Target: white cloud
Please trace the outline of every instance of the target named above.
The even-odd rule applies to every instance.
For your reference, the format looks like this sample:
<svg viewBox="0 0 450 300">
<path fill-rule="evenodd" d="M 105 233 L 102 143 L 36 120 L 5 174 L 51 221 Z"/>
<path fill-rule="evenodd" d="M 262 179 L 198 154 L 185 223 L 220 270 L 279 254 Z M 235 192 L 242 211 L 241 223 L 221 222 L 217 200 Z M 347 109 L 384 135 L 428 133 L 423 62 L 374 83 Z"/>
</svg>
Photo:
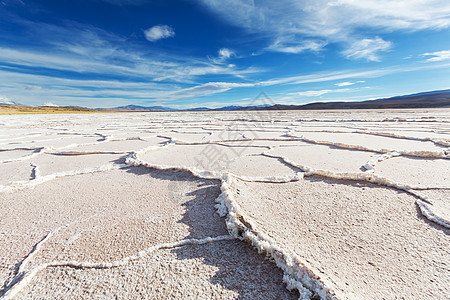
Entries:
<svg viewBox="0 0 450 300">
<path fill-rule="evenodd" d="M 324 95 L 324 94 L 332 92 L 332 90 L 319 90 L 317 91 L 311 91 L 299 92 L 295 94 L 302 96 L 311 97 L 312 97 Z"/>
<path fill-rule="evenodd" d="M 365 77 L 369 78 L 380 77 L 389 74 L 398 72 L 402 72 L 405 70 L 401 69 L 397 70 L 393 68 L 389 69 L 385 68 L 385 69 L 362 70 L 360 71 L 355 70 L 351 70 L 328 72 L 320 72 L 313 74 L 287 77 L 269 80 L 261 82 L 261 85 L 293 84 L 302 84 L 309 83 L 324 82 L 354 78 L 358 78 Z"/>
<path fill-rule="evenodd" d="M 154 42 L 161 39 L 169 38 L 175 36 L 175 32 L 173 28 L 167 25 L 156 25 L 144 31 L 145 36 L 148 41 Z"/>
<path fill-rule="evenodd" d="M 365 81 L 347 82 L 349 81 L 345 82 L 337 83 L 335 85 L 340 87 L 353 85 L 359 83 L 364 83 Z"/>
<path fill-rule="evenodd" d="M 392 47 L 392 43 L 384 40 L 378 37 L 374 39 L 364 39 L 356 41 L 347 49 L 342 52 L 344 56 L 350 59 L 365 59 L 369 61 L 380 61 L 380 58 L 378 52 L 388 51 Z"/>
<path fill-rule="evenodd" d="M 287 42 L 284 38 L 282 39 L 278 39 L 275 43 L 268 47 L 269 50 L 286 53 L 290 53 L 297 54 L 301 52 L 309 51 L 314 52 L 318 52 L 322 50 L 327 45 L 327 41 L 315 40 L 311 40 L 301 41 L 297 43 L 291 41 Z"/>
<path fill-rule="evenodd" d="M 288 94 L 292 95 L 297 95 L 307 97 L 318 97 L 328 93 L 341 92 L 345 92 L 350 90 L 348 89 L 335 89 L 333 90 L 327 89 L 323 90 L 314 90 L 301 92 L 291 93 Z"/>
<path fill-rule="evenodd" d="M 433 56 L 425 60 L 428 62 L 434 62 L 438 61 L 449 60 L 450 58 L 450 50 L 442 50 L 444 51 L 440 51 L 429 53 L 424 53 L 423 56 Z"/>
<path fill-rule="evenodd" d="M 270 45 L 282 45 L 278 47 L 272 46 L 272 50 L 293 53 L 299 53 L 309 49 L 303 49 L 300 44 L 288 45 L 294 41 L 300 41 L 306 38 L 317 40 L 323 40 L 329 43 L 342 43 L 354 48 L 352 41 L 366 39 L 370 41 L 376 39 L 372 36 L 360 36 L 360 28 L 367 32 L 376 30 L 379 34 L 397 31 L 439 30 L 450 27 L 450 1 L 446 0 L 366 0 L 362 1 L 350 0 L 309 0 L 299 1 L 281 0 L 277 1 L 265 0 L 256 1 L 228 0 L 202 0 L 205 6 L 227 21 L 252 33 L 258 33 L 271 39 Z M 380 59 L 376 52 L 361 51 L 348 57 L 355 59 L 360 58 L 374 60 Z M 388 46 L 385 41 L 384 47 Z"/>
<path fill-rule="evenodd" d="M 235 55 L 235 53 L 233 50 L 226 48 L 221 48 L 218 52 L 218 56 L 216 57 L 209 57 L 209 60 L 215 64 L 218 65 L 225 65 L 227 59 L 228 59 Z M 228 68 L 232 68 L 236 66 L 233 64 L 228 64 Z"/>
<path fill-rule="evenodd" d="M 226 59 L 230 58 L 230 57 L 235 54 L 234 53 L 233 51 L 227 48 L 223 48 L 219 50 L 219 58 Z"/>
<path fill-rule="evenodd" d="M 251 87 L 256 85 L 252 83 L 243 83 L 221 82 L 209 82 L 204 84 L 196 86 L 183 89 L 173 92 L 169 94 L 169 98 L 176 99 L 186 98 L 194 96 L 204 96 L 224 92 L 229 90 L 233 88 L 244 87 Z"/>
</svg>

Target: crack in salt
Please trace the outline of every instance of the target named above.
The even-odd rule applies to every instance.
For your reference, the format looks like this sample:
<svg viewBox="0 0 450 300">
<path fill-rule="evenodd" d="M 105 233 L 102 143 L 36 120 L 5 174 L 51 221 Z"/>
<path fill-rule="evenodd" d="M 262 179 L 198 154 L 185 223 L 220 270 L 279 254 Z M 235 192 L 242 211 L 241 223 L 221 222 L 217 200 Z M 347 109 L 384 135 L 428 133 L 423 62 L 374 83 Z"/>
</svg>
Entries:
<svg viewBox="0 0 450 300">
<path fill-rule="evenodd" d="M 312 139 L 307 138 L 303 136 L 295 136 L 291 131 L 287 135 L 294 137 L 301 141 L 313 144 L 324 145 L 331 146 L 343 149 L 347 149 L 364 151 L 384 154 L 393 152 L 397 152 L 401 153 L 401 155 L 405 156 L 418 157 L 425 158 L 450 159 L 450 155 L 445 150 L 441 152 L 429 151 L 406 151 L 408 150 L 401 151 L 389 149 L 374 149 L 358 145 L 353 145 L 328 141 L 319 141 Z"/>
<path fill-rule="evenodd" d="M 318 176 L 331 179 L 357 181 L 361 181 L 380 185 L 393 188 L 404 191 L 412 195 L 417 199 L 416 203 L 425 217 L 429 220 L 438 224 L 446 228 L 450 228 L 450 221 L 440 216 L 429 207 L 433 205 L 426 198 L 418 194 L 414 190 L 448 189 L 450 189 L 450 187 L 423 187 L 408 185 L 401 185 L 387 178 L 378 176 L 372 173 L 341 173 L 325 170 L 316 169 L 302 165 L 282 156 L 272 155 L 266 152 L 264 155 L 275 158 L 282 159 L 287 164 L 299 169 L 304 172 L 304 176 Z"/>
<path fill-rule="evenodd" d="M 0 184 L 0 193 L 17 191 L 18 190 L 29 188 L 33 188 L 38 185 L 58 178 L 69 176 L 73 176 L 92 173 L 103 172 L 118 169 L 127 168 L 130 166 L 126 164 L 107 164 L 91 168 L 55 173 L 49 175 L 43 176 L 38 176 L 32 180 L 28 181 L 16 181 L 11 183 L 7 185 L 1 186 Z"/>
<path fill-rule="evenodd" d="M 120 267 L 132 261 L 137 260 L 157 250 L 164 249 L 168 249 L 190 245 L 201 245 L 213 242 L 228 241 L 233 240 L 236 238 L 227 234 L 223 236 L 213 237 L 209 237 L 202 239 L 187 239 L 176 242 L 156 245 L 143 250 L 131 256 L 129 256 L 113 262 L 99 262 L 95 263 L 91 262 L 61 261 L 46 263 L 40 265 L 23 274 L 15 283 L 7 288 L 4 294 L 0 299 L 9 300 L 13 299 L 16 296 L 30 283 L 33 278 L 46 269 L 52 267 L 68 267 L 86 269 L 108 269 Z M 44 240 L 47 240 L 47 236 Z"/>
<path fill-rule="evenodd" d="M 249 229 L 255 227 L 246 221 L 239 210 L 237 202 L 232 198 L 228 188 L 230 178 L 235 178 L 242 181 L 261 182 L 269 182 L 284 183 L 293 181 L 297 181 L 303 178 L 303 173 L 298 173 L 294 176 L 274 177 L 251 177 L 239 176 L 229 173 L 214 172 L 185 167 L 178 167 L 153 164 L 140 160 L 138 155 L 150 151 L 172 146 L 168 145 L 162 147 L 150 147 L 130 154 L 125 162 L 131 166 L 144 166 L 150 168 L 164 170 L 179 170 L 186 171 L 199 178 L 208 179 L 217 179 L 222 182 L 221 187 L 222 192 L 216 200 L 216 206 L 217 211 L 220 216 L 226 216 L 226 225 L 228 230 L 232 236 L 248 241 L 261 252 L 261 251 L 267 254 L 274 259 L 277 266 L 282 269 L 285 275 L 283 279 L 289 288 L 298 288 L 300 295 L 300 299 L 310 299 L 314 294 L 318 295 L 323 299 L 335 299 L 334 292 L 331 291 L 312 270 L 311 266 L 302 260 L 295 254 L 278 246 L 267 236 L 263 234 Z"/>
</svg>

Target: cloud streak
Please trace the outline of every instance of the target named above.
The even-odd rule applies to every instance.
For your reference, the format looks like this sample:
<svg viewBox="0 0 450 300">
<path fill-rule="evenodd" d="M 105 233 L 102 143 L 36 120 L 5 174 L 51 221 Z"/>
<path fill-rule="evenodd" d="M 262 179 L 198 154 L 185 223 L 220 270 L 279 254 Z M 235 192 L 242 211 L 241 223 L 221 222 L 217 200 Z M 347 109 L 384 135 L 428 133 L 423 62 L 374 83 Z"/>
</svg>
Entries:
<svg viewBox="0 0 450 300">
<path fill-rule="evenodd" d="M 340 87 L 353 85 L 359 83 L 364 83 L 365 81 L 347 82 L 349 81 L 345 82 L 337 83 L 335 85 Z"/>
<path fill-rule="evenodd" d="M 357 41 L 353 42 L 349 48 L 342 52 L 345 57 L 349 59 L 365 59 L 369 61 L 380 61 L 379 52 L 386 52 L 392 47 L 392 43 L 388 41 L 385 41 L 377 36 L 375 39 L 364 39 Z"/>
<path fill-rule="evenodd" d="M 278 38 L 274 43 L 268 47 L 269 50 L 279 52 L 297 54 L 303 52 L 318 52 L 322 51 L 327 44 L 327 42 L 322 40 L 307 40 L 298 42 L 286 41 L 286 38 Z"/>
<path fill-rule="evenodd" d="M 424 53 L 423 56 L 431 56 L 430 58 L 426 59 L 426 62 L 435 62 L 439 61 L 450 60 L 450 50 L 442 50 L 444 51 L 440 51 L 429 53 Z"/>
<path fill-rule="evenodd" d="M 289 95 L 297 95 L 307 97 L 317 97 L 321 96 L 325 94 L 339 92 L 346 92 L 350 90 L 348 89 L 327 89 L 323 90 L 315 90 L 292 93 L 289 93 Z"/>
</svg>

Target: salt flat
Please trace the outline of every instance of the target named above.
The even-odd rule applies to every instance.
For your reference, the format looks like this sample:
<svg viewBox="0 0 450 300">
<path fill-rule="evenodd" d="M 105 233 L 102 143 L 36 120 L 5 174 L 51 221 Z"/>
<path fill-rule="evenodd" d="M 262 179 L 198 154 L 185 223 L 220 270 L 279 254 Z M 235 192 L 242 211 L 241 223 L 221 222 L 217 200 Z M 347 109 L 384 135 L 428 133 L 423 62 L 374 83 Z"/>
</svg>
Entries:
<svg viewBox="0 0 450 300">
<path fill-rule="evenodd" d="M 0 116 L 0 297 L 4 299 L 71 298 L 296 299 L 380 299 L 384 298 L 431 299 L 447 299 L 450 291 L 450 109 L 419 110 L 207 112 L 133 113 L 108 114 Z"/>
</svg>

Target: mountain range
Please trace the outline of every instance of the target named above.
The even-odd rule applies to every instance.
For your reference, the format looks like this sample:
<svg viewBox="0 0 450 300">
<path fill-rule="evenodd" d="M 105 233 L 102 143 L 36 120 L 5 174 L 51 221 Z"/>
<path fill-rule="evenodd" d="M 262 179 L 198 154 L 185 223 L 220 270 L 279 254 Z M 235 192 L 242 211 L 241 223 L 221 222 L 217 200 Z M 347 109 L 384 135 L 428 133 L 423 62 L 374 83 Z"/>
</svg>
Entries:
<svg viewBox="0 0 450 300">
<path fill-rule="evenodd" d="M 311 110 L 334 109 L 378 109 L 401 108 L 427 108 L 450 107 L 450 89 L 445 90 L 431 91 L 395 97 L 372 100 L 352 102 L 346 102 L 342 101 L 336 102 L 316 102 L 300 105 L 269 104 L 248 106 L 228 106 L 217 108 L 200 107 L 188 109 L 176 109 L 163 106 L 146 106 L 130 105 L 113 108 L 106 108 L 100 110 L 119 111 L 228 111 L 251 110 Z"/>
<path fill-rule="evenodd" d="M 186 109 L 178 109 L 162 106 L 148 106 L 130 105 L 111 108 L 104 108 L 90 109 L 74 106 L 60 107 L 56 110 L 61 110 L 68 109 L 77 111 L 82 110 L 97 111 L 138 112 L 155 111 L 159 112 L 168 111 L 230 111 L 253 110 L 312 110 L 335 109 L 384 109 L 407 108 L 435 108 L 450 107 L 450 89 L 445 90 L 431 91 L 395 97 L 372 100 L 353 102 L 346 102 L 342 101 L 336 102 L 316 102 L 300 105 L 266 104 L 261 105 L 241 106 L 232 105 L 214 109 L 205 107 L 201 107 Z M 12 106 L 33 108 L 30 106 L 24 106 L 12 101 L 1 101 L 0 106 Z M 37 108 L 46 108 L 46 106 L 42 106 Z"/>
</svg>

